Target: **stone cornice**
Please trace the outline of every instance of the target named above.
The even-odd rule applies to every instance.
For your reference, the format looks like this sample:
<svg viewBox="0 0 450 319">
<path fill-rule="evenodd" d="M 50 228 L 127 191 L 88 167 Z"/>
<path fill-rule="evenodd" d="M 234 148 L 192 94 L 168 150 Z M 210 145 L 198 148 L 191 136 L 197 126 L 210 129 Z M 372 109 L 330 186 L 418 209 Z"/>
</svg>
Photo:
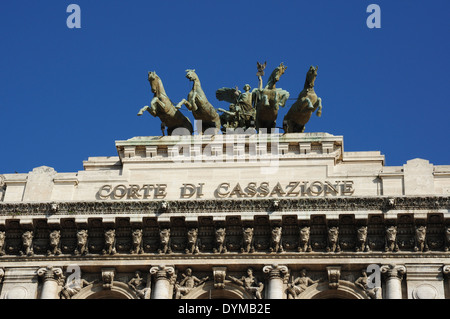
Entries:
<svg viewBox="0 0 450 319">
<path fill-rule="evenodd" d="M 58 267 L 63 267 L 74 263 L 88 265 L 106 265 L 110 262 L 115 264 L 119 261 L 129 262 L 139 264 L 148 265 L 149 256 L 153 262 L 151 263 L 156 264 L 160 263 L 165 265 L 182 262 L 186 262 L 190 264 L 205 264 L 205 261 L 219 263 L 225 263 L 231 260 L 241 263 L 256 264 L 272 264 L 275 260 L 279 263 L 287 266 L 305 264 L 325 265 L 330 263 L 351 265 L 352 264 L 369 264 L 374 263 L 378 264 L 382 260 L 384 264 L 401 260 L 403 264 L 408 264 L 412 263 L 417 264 L 426 264 L 435 263 L 444 264 L 448 263 L 449 257 L 449 252 L 431 252 L 427 253 L 407 252 L 390 253 L 380 252 L 357 253 L 353 252 L 329 253 L 320 252 L 302 253 L 281 253 L 277 254 L 262 252 L 256 253 L 230 253 L 219 255 L 212 253 L 202 253 L 194 255 L 189 255 L 181 253 L 176 253 L 168 255 L 163 255 L 152 253 L 147 253 L 139 255 L 125 254 L 119 254 L 112 256 L 107 256 L 95 254 L 79 257 L 67 254 L 56 256 L 34 256 L 30 257 L 18 256 L 5 256 L 1 257 L 2 265 L 7 268 L 9 263 L 13 264 L 26 261 L 28 266 L 41 265 L 44 261 L 50 264 L 54 261 Z"/>
</svg>

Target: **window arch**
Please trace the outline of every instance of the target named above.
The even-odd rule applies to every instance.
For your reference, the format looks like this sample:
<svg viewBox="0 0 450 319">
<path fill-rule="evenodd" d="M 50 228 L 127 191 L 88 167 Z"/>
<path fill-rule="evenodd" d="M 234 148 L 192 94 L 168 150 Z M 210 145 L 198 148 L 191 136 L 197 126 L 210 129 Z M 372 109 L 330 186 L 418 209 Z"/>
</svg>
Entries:
<svg viewBox="0 0 450 319">
<path fill-rule="evenodd" d="M 213 287 L 215 282 L 209 281 L 204 284 L 200 286 L 195 288 L 186 295 L 181 298 L 184 299 L 254 299 L 253 295 L 245 290 L 242 286 L 237 285 L 233 283 L 225 283 L 224 287 L 219 289 Z"/>
<path fill-rule="evenodd" d="M 127 284 L 120 282 L 114 281 L 110 289 L 104 289 L 102 283 L 94 284 L 95 285 L 90 285 L 80 290 L 80 292 L 73 296 L 72 299 L 139 299 L 137 295 L 129 288 Z"/>
<path fill-rule="evenodd" d="M 337 289 L 330 289 L 327 282 L 320 283 L 312 285 L 305 290 L 297 299 L 369 299 L 369 297 L 364 293 L 362 289 L 358 287 L 354 284 L 350 282 L 341 280 L 343 281 L 339 281 L 339 285 Z"/>
</svg>

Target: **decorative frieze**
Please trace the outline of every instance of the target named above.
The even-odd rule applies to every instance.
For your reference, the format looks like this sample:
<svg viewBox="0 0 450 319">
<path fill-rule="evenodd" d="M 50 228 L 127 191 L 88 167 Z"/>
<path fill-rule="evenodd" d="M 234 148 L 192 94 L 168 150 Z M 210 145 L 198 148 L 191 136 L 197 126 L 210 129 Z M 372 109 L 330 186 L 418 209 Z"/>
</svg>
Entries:
<svg viewBox="0 0 450 319">
<path fill-rule="evenodd" d="M 220 220 L 210 216 L 190 218 L 186 216 L 160 220 L 158 217 L 144 217 L 139 220 L 117 217 L 113 219 L 91 218 L 80 223 L 78 218 L 62 218 L 59 224 L 53 223 L 49 224 L 45 219 L 36 218 L 23 225 L 16 219 L 7 219 L 4 228 L 0 233 L 0 259 L 11 256 L 31 257 L 44 255 L 53 258 L 72 256 L 102 255 L 109 258 L 116 256 L 149 254 L 170 255 L 182 254 L 186 255 L 213 254 L 217 255 L 266 253 L 274 255 L 293 254 L 308 254 L 316 252 L 324 252 L 334 256 L 342 253 L 367 255 L 372 253 L 400 254 L 399 252 L 426 256 L 438 252 L 447 253 L 448 228 L 444 223 L 443 214 L 430 212 L 425 219 L 415 219 L 413 214 L 402 214 L 396 219 L 386 219 L 380 214 L 370 215 L 368 219 L 360 220 L 349 214 L 339 215 L 329 221 L 325 215 L 311 215 L 309 219 L 299 218 L 295 215 L 274 219 L 267 215 L 241 216 L 229 215 Z"/>
<path fill-rule="evenodd" d="M 51 202 L 33 203 L 0 203 L 0 216 L 24 216 L 43 215 L 47 216 L 60 215 L 66 216 L 100 214 L 104 215 L 113 214 L 119 215 L 126 214 L 158 214 L 162 213 L 175 214 L 211 214 L 217 212 L 271 212 L 273 205 L 273 199 L 224 199 L 211 200 L 191 199 L 191 200 L 143 201 L 105 201 L 71 202 L 59 202 L 57 212 L 52 208 L 55 203 Z M 383 212 L 392 209 L 391 204 L 392 198 L 382 197 L 329 197 L 325 198 L 278 199 L 278 206 L 277 211 L 281 212 L 318 211 L 379 211 Z M 395 210 L 450 210 L 450 196 L 445 196 L 428 197 L 395 197 Z"/>
</svg>

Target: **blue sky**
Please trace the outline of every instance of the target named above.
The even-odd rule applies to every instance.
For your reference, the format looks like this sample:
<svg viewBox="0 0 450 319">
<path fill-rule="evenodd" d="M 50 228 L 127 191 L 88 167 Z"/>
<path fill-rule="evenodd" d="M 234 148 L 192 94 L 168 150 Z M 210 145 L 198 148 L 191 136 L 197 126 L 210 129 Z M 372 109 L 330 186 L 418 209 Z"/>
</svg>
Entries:
<svg viewBox="0 0 450 319">
<path fill-rule="evenodd" d="M 265 81 L 271 71 L 282 61 L 288 68 L 277 85 L 296 97 L 303 87 L 306 72 L 311 64 L 320 66 L 315 88 L 323 103 L 322 117 L 313 116 L 306 127 L 306 132 L 323 132 L 344 136 L 344 150 L 349 151 L 382 151 L 388 166 L 401 166 L 414 157 L 424 158 L 436 165 L 450 165 L 449 135 L 450 41 L 450 0 L 413 0 L 221 1 L 172 1 L 58 0 L 32 1 L 1 1 L 0 8 L 0 173 L 26 173 L 39 166 L 46 165 L 60 172 L 75 172 L 83 169 L 82 162 L 92 156 L 116 156 L 115 141 L 139 136 L 160 135 L 160 120 L 147 113 L 138 118 L 137 113 L 142 106 L 148 105 L 152 96 L 147 78 L 147 71 L 156 71 L 163 81 L 168 96 L 176 103 L 187 96 L 192 84 L 185 78 L 185 69 L 195 68 L 209 101 L 217 108 L 228 108 L 228 103 L 216 101 L 215 92 L 220 87 L 243 87 L 247 82 L 253 88 L 257 86 L 256 61 L 267 61 Z M 81 7 L 81 29 L 69 29 L 66 24 L 67 6 L 73 2 Z M 366 24 L 368 4 L 379 4 L 381 11 L 381 29 L 369 29 Z M 289 101 L 279 113 L 277 126 L 294 101 Z M 183 107 L 183 113 L 193 120 L 192 114 Z"/>
</svg>

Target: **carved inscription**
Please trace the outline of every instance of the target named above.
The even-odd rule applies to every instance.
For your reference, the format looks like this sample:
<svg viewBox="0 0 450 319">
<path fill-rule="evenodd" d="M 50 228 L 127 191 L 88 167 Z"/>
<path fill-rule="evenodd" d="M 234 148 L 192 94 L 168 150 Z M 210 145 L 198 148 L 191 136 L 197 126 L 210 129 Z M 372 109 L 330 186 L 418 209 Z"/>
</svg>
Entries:
<svg viewBox="0 0 450 319">
<path fill-rule="evenodd" d="M 245 184 L 224 182 L 219 184 L 214 190 L 212 196 L 216 198 L 284 198 L 307 197 L 324 197 L 351 196 L 354 192 L 354 182 L 350 180 L 345 180 L 341 181 L 293 181 L 284 183 L 278 182 L 250 182 Z M 121 184 L 115 185 L 111 184 L 107 184 L 100 187 L 96 195 L 96 199 L 107 200 L 130 200 L 155 199 L 165 199 L 169 192 L 167 184 Z M 192 184 L 190 183 L 182 183 L 178 189 L 170 190 L 177 193 L 181 199 L 187 199 L 202 198 L 205 194 L 205 183 Z"/>
</svg>

